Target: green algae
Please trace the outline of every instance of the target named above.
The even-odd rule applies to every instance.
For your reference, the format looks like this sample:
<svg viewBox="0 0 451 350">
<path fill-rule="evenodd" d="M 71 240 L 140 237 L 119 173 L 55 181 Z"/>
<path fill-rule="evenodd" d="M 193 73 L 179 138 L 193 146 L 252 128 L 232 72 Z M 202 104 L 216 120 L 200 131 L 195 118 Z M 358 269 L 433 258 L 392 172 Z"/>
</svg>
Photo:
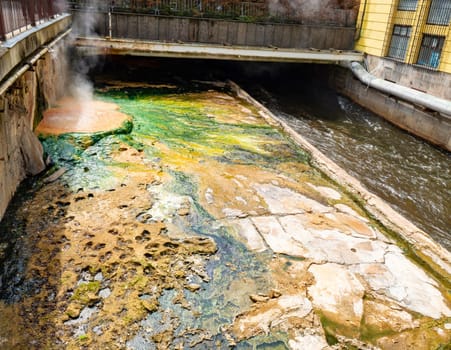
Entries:
<svg viewBox="0 0 451 350">
<path fill-rule="evenodd" d="M 139 139 L 158 141 L 175 150 L 182 153 L 192 153 L 192 156 L 212 157 L 223 162 L 236 162 L 246 164 L 256 164 L 265 165 L 272 168 L 278 163 L 293 159 L 304 162 L 308 159 L 307 154 L 298 148 L 288 139 L 276 130 L 254 117 L 258 122 L 248 123 L 225 121 L 211 117 L 214 107 L 214 116 L 240 113 L 240 111 L 203 98 L 202 93 L 181 95 L 177 94 L 164 95 L 161 91 L 157 94 L 149 97 L 150 93 L 155 93 L 155 89 L 128 88 L 126 91 L 120 90 L 109 91 L 99 96 L 102 100 L 119 104 L 123 113 L 134 116 L 134 126 L 133 135 Z"/>
</svg>

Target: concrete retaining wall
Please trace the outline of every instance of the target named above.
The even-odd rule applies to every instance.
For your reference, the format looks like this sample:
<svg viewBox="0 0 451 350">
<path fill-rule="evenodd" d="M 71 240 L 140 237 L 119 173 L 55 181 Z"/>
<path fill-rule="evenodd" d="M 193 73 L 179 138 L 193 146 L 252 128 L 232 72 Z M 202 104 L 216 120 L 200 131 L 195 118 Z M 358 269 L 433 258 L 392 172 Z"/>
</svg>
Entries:
<svg viewBox="0 0 451 350">
<path fill-rule="evenodd" d="M 64 55 L 58 52 L 63 48 L 54 46 L 52 53 L 47 53 L 38 60 L 32 70 L 28 71 L 16 80 L 13 85 L 0 96 L 0 221 L 19 184 L 27 176 L 37 174 L 45 169 L 42 146 L 33 132 L 34 125 L 38 122 L 42 110 L 58 98 L 64 91 L 64 78 L 65 64 Z"/>
<path fill-rule="evenodd" d="M 0 81 L 2 81 L 15 67 L 41 47 L 52 40 L 71 25 L 71 15 L 62 15 L 51 21 L 40 25 L 5 42 L 0 47 Z"/>
<path fill-rule="evenodd" d="M 408 87 L 445 99 L 451 100 L 451 74 L 436 71 L 418 66 L 410 65 L 390 59 L 368 55 L 366 58 L 367 70 L 379 78 L 387 80 Z"/>
<path fill-rule="evenodd" d="M 400 100 L 382 93 L 366 86 L 356 79 L 350 71 L 344 68 L 338 67 L 333 67 L 331 77 L 331 85 L 338 91 L 347 96 L 360 105 L 368 109 L 401 128 L 410 132 L 446 150 L 451 151 L 451 116 L 442 115 L 438 113 L 428 111 L 421 107 Z"/>
<path fill-rule="evenodd" d="M 158 16 L 124 13 L 113 13 L 111 17 L 112 29 L 112 37 L 145 40 L 193 42 L 201 43 L 246 46 L 273 46 L 283 48 L 306 48 L 351 50 L 353 47 L 354 27 L 344 27 L 313 25 L 267 24 L 241 22 L 229 20 Z M 109 35 L 108 14 L 104 13 L 95 14 L 96 31 L 98 35 L 105 37 Z M 88 34 L 83 32 L 83 24 L 86 20 L 84 12 L 76 12 L 74 21 L 79 24 L 74 26 L 81 29 L 80 36 Z"/>
</svg>

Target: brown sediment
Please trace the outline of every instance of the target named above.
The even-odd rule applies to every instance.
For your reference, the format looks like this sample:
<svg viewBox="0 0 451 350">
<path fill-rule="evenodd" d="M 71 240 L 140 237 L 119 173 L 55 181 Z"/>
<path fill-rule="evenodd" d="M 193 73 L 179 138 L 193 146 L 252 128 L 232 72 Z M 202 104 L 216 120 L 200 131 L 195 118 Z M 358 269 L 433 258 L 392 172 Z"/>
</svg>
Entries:
<svg viewBox="0 0 451 350">
<path fill-rule="evenodd" d="M 49 109 L 44 112 L 42 121 L 38 125 L 35 131 L 36 134 L 53 135 L 57 135 L 65 133 L 90 133 L 113 130 L 119 128 L 125 121 L 130 120 L 130 117 L 118 111 L 119 107 L 113 103 L 109 103 L 96 100 L 86 101 L 81 101 L 77 99 L 67 97 L 58 101 L 56 107 Z"/>
<path fill-rule="evenodd" d="M 124 348 L 126 341 L 146 315 L 159 309 L 158 299 L 165 290 L 172 289 L 178 292 L 178 299 L 173 302 L 189 308 L 183 296 L 183 290 L 196 291 L 202 287 L 189 282 L 187 277 L 197 275 L 203 282 L 208 282 L 203 265 L 216 250 L 216 244 L 212 239 L 188 234 L 183 238 L 173 239 L 167 235 L 170 228 L 161 221 L 139 220 L 140 216 L 152 207 L 153 199 L 146 187 L 152 183 L 163 180 L 156 171 L 150 168 L 141 167 L 137 169 L 116 169 L 116 176 L 124 180 L 108 190 L 79 190 L 75 193 L 69 191 L 58 181 L 48 184 L 27 201 L 19 211 L 17 219 L 26 218 L 27 224 L 25 230 L 30 236 L 31 255 L 28 262 L 27 279 L 45 281 L 36 295 L 25 297 L 19 306 L 0 305 L 1 315 L 10 315 L 12 319 L 0 321 L 0 341 L 4 340 L 7 347 L 19 349 L 34 343 L 37 348 L 58 348 L 77 349 L 101 343 L 103 348 Z M 139 160 L 141 153 L 123 144 L 115 156 L 123 162 L 131 162 Z M 166 348 L 168 332 L 155 336 L 160 348 Z M 82 313 L 91 308 L 95 310 L 87 321 L 79 321 Z M 86 324 L 86 330 L 78 334 L 78 328 Z"/>
</svg>

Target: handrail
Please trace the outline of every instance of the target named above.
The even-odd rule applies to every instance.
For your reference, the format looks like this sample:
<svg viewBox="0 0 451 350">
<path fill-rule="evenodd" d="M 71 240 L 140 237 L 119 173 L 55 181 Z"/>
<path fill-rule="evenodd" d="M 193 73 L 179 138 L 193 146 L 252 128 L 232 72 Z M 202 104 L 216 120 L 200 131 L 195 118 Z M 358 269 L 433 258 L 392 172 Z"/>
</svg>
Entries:
<svg viewBox="0 0 451 350">
<path fill-rule="evenodd" d="M 0 40 L 4 41 L 42 22 L 50 19 L 63 12 L 63 8 L 57 5 L 55 1 L 51 0 L 2 0 L 0 3 Z"/>
</svg>

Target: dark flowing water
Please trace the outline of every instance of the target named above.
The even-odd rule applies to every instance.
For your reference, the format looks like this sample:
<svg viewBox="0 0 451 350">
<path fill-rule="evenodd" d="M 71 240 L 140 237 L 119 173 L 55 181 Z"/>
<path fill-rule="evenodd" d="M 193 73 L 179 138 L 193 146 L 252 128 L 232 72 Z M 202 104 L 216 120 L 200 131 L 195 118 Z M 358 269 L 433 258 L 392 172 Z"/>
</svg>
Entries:
<svg viewBox="0 0 451 350">
<path fill-rule="evenodd" d="M 303 86 L 291 84 L 285 85 L 280 82 L 249 87 L 254 95 L 275 113 L 280 116 L 302 135 L 330 158 L 363 183 L 368 189 L 388 202 L 395 209 L 427 233 L 447 249 L 451 250 L 451 201 L 451 155 L 401 130 L 369 111 L 315 82 L 303 82 Z"/>
</svg>

